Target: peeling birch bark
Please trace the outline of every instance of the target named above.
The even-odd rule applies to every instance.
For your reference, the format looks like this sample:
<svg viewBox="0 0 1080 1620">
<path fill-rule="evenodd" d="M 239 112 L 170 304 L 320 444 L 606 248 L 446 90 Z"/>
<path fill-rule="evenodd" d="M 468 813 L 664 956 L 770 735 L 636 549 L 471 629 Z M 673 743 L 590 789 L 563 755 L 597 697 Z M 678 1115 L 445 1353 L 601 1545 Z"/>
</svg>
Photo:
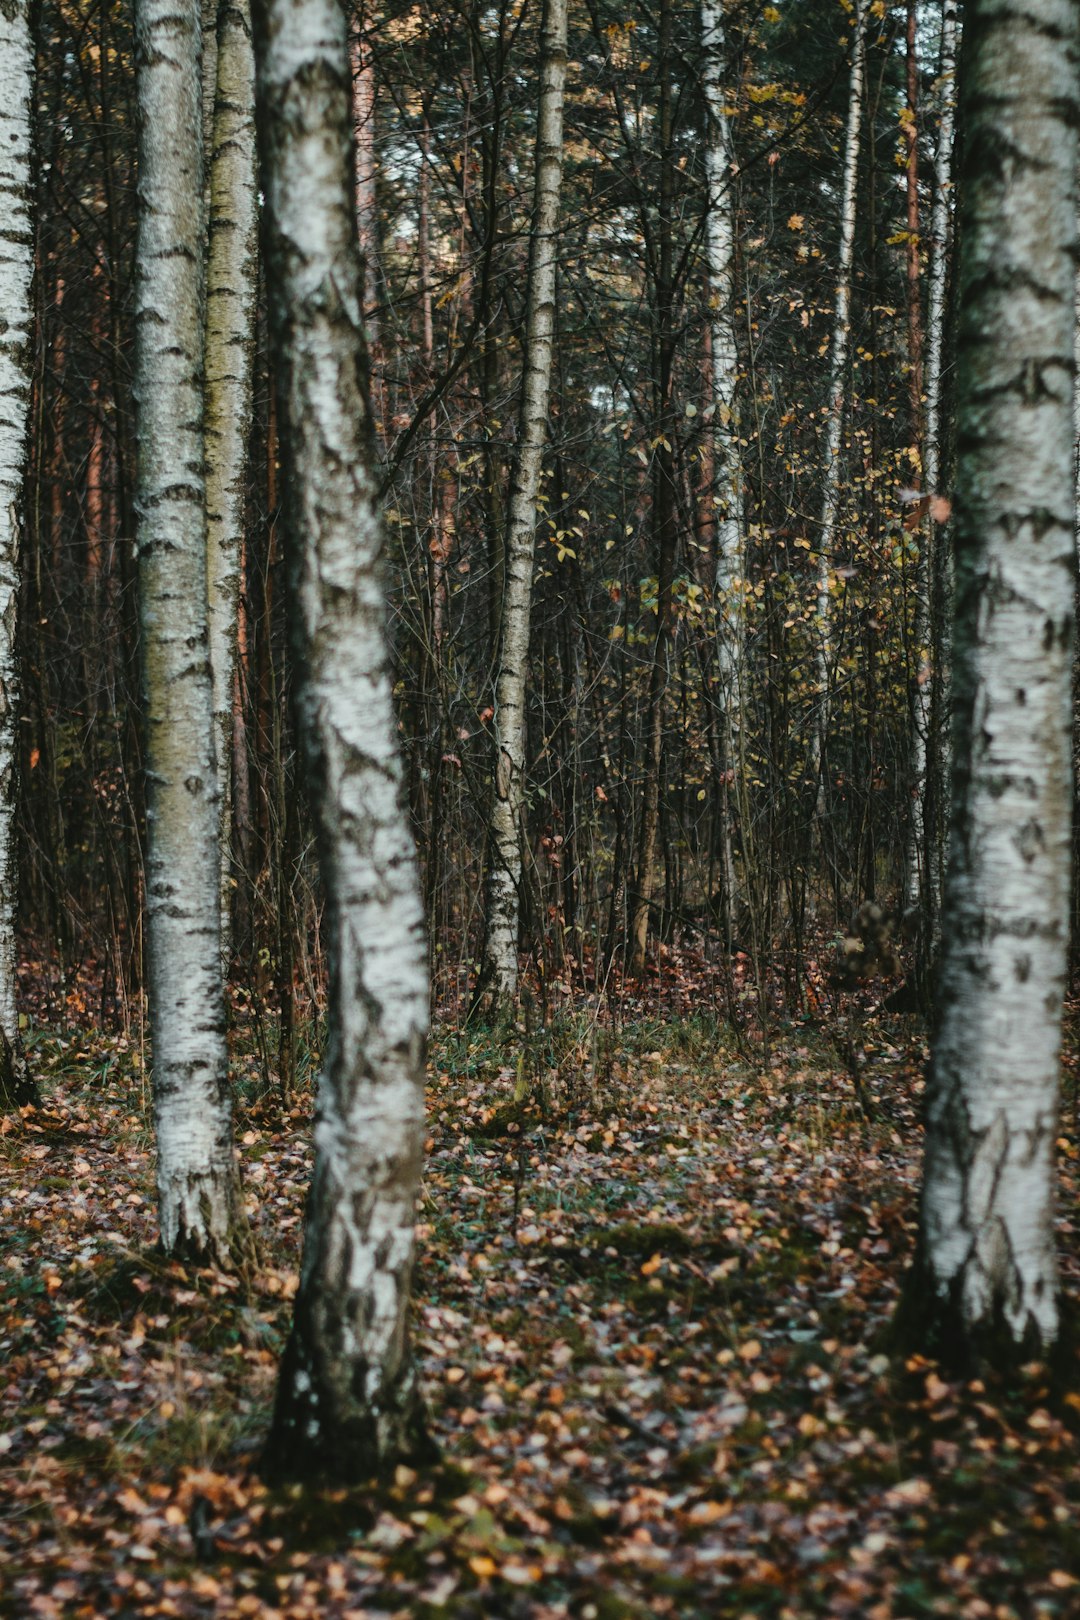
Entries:
<svg viewBox="0 0 1080 1620">
<path fill-rule="evenodd" d="M 817 783 L 816 821 L 824 812 L 824 759 L 830 723 L 832 647 L 830 591 L 835 534 L 839 510 L 844 403 L 850 341 L 850 312 L 856 217 L 856 200 L 865 70 L 865 59 L 868 0 L 855 0 L 855 22 L 844 155 L 840 237 L 833 328 L 830 351 L 826 438 L 824 450 L 822 510 L 819 534 L 816 619 L 818 627 L 816 662 L 817 713 L 811 736 L 808 767 L 811 780 Z"/>
<path fill-rule="evenodd" d="M 240 1237 L 242 1216 L 232 1144 L 220 947 L 218 813 L 207 624 L 206 529 L 203 465 L 203 177 L 199 0 L 137 0 L 136 28 L 139 153 L 135 385 L 138 473 L 136 507 L 147 795 L 146 933 L 161 1242 L 167 1253 L 225 1261 Z"/>
<path fill-rule="evenodd" d="M 1051 1347 L 1059 1331 L 1053 1201 L 1062 1004 L 1065 986 L 1071 837 L 1071 669 L 1074 608 L 1073 355 L 1076 130 L 1080 117 L 1080 13 L 1073 0 L 969 0 L 962 105 L 965 159 L 961 206 L 959 286 L 953 798 L 939 993 L 940 1023 L 933 1050 L 929 1087 L 919 1250 L 907 1297 L 933 1350 L 952 1360 L 1025 1358 Z"/>
<path fill-rule="evenodd" d="M 530 242 L 522 396 L 511 482 L 499 658 L 493 726 L 495 765 L 490 828 L 484 942 L 475 1010 L 498 1017 L 513 1008 L 517 995 L 526 739 L 526 696 L 538 495 L 547 427 L 555 315 L 558 217 L 563 155 L 563 107 L 567 62 L 568 0 L 545 0 L 542 24 L 539 110 L 536 142 L 533 216 Z"/>
<path fill-rule="evenodd" d="M 33 246 L 30 108 L 34 60 L 27 0 L 5 0 L 0 6 L 0 1107 L 38 1100 L 23 1057 L 18 1026 L 15 936 L 16 874 L 14 824 L 17 784 L 17 730 L 18 682 L 16 643 L 20 544 L 24 507 L 24 485 L 31 399 L 33 312 L 31 297 Z"/>
<path fill-rule="evenodd" d="M 307 1214 L 301 1279 L 264 1466 L 276 1477 L 363 1479 L 425 1445 L 423 1420 L 409 1344 L 408 1307 L 423 1137 L 424 1064 L 428 1018 L 426 944 L 415 854 L 407 821 L 391 683 L 381 571 L 384 540 L 371 464 L 371 423 L 362 322 L 362 275 L 351 192 L 349 64 L 344 11 L 334 0 L 256 0 L 257 127 L 267 214 L 267 278 L 275 343 L 296 711 L 326 895 L 324 931 L 330 970 L 328 1027 L 315 1128 L 316 1160 Z"/>
<path fill-rule="evenodd" d="M 217 78 L 210 173 L 210 207 L 205 340 L 206 390 L 205 412 L 208 622 L 219 805 L 223 961 L 228 961 L 232 889 L 232 810 L 234 694 L 248 447 L 251 422 L 257 276 L 257 211 L 254 112 L 254 68 L 248 0 L 221 0 L 217 29 Z"/>
</svg>

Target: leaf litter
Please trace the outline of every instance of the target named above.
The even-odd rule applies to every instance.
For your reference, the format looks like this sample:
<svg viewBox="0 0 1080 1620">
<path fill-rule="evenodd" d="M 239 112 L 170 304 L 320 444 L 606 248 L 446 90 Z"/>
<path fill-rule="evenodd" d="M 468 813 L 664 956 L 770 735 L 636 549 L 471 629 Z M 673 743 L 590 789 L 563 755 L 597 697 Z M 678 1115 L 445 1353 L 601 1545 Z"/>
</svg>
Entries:
<svg viewBox="0 0 1080 1620">
<path fill-rule="evenodd" d="M 516 1063 L 492 1042 L 444 1029 L 434 1043 L 414 1333 L 440 1464 L 353 1491 L 267 1490 L 256 1471 L 298 1272 L 303 1206 L 310 1169 L 310 1094 L 285 1109 L 248 1060 L 237 1060 L 238 1138 L 262 1262 L 251 1278 L 182 1267 L 155 1254 L 152 1138 L 140 1054 L 121 1038 L 75 1028 L 36 1031 L 31 1041 L 45 1105 L 1 1120 L 0 1459 L 0 1614 L 14 1616 L 217 1616 L 548 1620 L 833 1615 L 875 1620 L 937 1614 L 1006 1619 L 1080 1614 L 1079 1393 L 1056 1391 L 1035 1363 L 1011 1387 L 952 1381 L 928 1358 L 891 1362 L 884 1337 L 913 1241 L 924 1047 L 912 1022 L 866 1014 L 858 1021 L 859 1093 L 826 1023 L 777 1026 L 768 1059 L 713 1020 L 654 1016 L 628 1002 L 618 1034 L 581 1015 L 526 1040 Z M 1076 1145 L 1070 1120 L 1060 1137 L 1064 1289 L 1076 1297 Z"/>
</svg>

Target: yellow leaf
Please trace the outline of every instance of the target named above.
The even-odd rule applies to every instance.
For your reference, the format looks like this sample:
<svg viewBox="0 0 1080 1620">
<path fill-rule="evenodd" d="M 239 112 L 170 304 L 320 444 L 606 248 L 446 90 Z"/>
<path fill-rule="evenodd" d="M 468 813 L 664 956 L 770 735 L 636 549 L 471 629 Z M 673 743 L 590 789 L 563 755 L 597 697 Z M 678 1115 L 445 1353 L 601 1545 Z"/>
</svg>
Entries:
<svg viewBox="0 0 1080 1620">
<path fill-rule="evenodd" d="M 489 1556 L 481 1555 L 470 1558 L 469 1565 L 474 1574 L 481 1579 L 489 1578 L 497 1574 L 498 1566 Z"/>
<path fill-rule="evenodd" d="M 503 1567 L 501 1573 L 503 1579 L 516 1585 L 522 1586 L 531 1585 L 539 1576 L 541 1572 L 539 1566 L 530 1566 L 517 1562 L 507 1562 Z"/>
<path fill-rule="evenodd" d="M 929 1481 L 923 1478 L 915 1477 L 902 1482 L 888 1491 L 885 1497 L 886 1502 L 891 1506 L 923 1506 L 933 1496 L 933 1489 Z"/>
<path fill-rule="evenodd" d="M 134 1489 L 129 1487 L 118 1493 L 116 1501 L 119 1506 L 129 1513 L 135 1516 L 147 1515 L 151 1510 L 149 1505 Z"/>
<path fill-rule="evenodd" d="M 928 1397 L 931 1402 L 939 1402 L 950 1394 L 950 1386 L 934 1372 L 930 1372 L 923 1383 Z"/>
<path fill-rule="evenodd" d="M 663 1258 L 660 1253 L 656 1253 L 640 1267 L 641 1274 L 645 1276 L 651 1276 L 657 1272 L 663 1263 Z"/>
<path fill-rule="evenodd" d="M 688 1513 L 688 1518 L 691 1523 L 697 1525 L 707 1525 L 715 1523 L 731 1514 L 733 1504 L 729 1502 L 702 1501 L 693 1505 Z"/>
</svg>

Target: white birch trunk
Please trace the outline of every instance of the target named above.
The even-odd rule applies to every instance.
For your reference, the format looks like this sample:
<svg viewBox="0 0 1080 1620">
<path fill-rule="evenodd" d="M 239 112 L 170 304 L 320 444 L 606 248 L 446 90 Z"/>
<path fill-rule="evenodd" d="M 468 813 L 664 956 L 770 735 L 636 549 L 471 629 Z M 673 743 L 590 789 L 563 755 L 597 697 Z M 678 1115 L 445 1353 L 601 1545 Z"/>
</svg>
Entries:
<svg viewBox="0 0 1080 1620">
<path fill-rule="evenodd" d="M 955 131 L 958 0 L 943 0 L 938 88 L 940 107 L 931 222 L 924 417 L 925 431 L 922 453 L 924 490 L 931 500 L 941 495 L 942 447 L 942 385 L 948 276 L 952 247 L 952 161 Z M 935 832 L 925 824 L 935 677 L 931 647 L 933 626 L 932 597 L 935 566 L 934 550 L 938 544 L 936 520 L 931 509 L 923 523 L 917 572 L 914 635 L 919 665 L 912 707 L 911 800 L 904 875 L 904 911 L 929 905 L 931 916 L 936 918 L 940 908 L 940 875 Z M 944 781 L 944 760 L 935 761 L 936 781 Z"/>
<path fill-rule="evenodd" d="M 486 904 L 486 927 L 477 1006 L 499 1016 L 513 1006 L 517 993 L 525 770 L 526 696 L 538 492 L 547 427 L 555 315 L 558 216 L 563 154 L 563 108 L 567 61 L 568 0 L 545 0 L 542 24 L 540 95 L 535 157 L 534 205 L 530 244 L 523 379 L 517 442 L 511 479 L 500 648 L 493 724 L 495 763 Z"/>
<path fill-rule="evenodd" d="M 31 299 L 33 245 L 30 117 L 33 59 L 28 0 L 6 0 L 0 7 L 0 1105 L 34 1100 L 19 1042 L 14 918 L 16 898 L 14 822 L 17 781 L 17 728 L 18 690 L 15 640 L 25 473 L 31 399 L 33 315 Z"/>
<path fill-rule="evenodd" d="M 742 473 L 737 414 L 738 356 L 735 327 L 735 256 L 734 159 L 725 85 L 725 41 L 723 0 L 702 0 L 701 17 L 704 64 L 702 78 L 706 112 L 705 174 L 708 192 L 705 237 L 710 296 L 710 361 L 714 414 L 712 441 L 714 513 L 716 554 L 714 589 L 717 622 L 716 643 L 719 686 L 723 823 L 721 830 L 726 944 L 731 948 L 738 904 L 730 807 L 732 796 L 727 778 L 733 767 L 741 699 L 740 681 L 744 630 L 744 554 Z"/>
<path fill-rule="evenodd" d="M 254 114 L 254 72 L 248 0 L 223 0 L 219 13 L 216 57 L 217 75 L 210 176 L 210 208 L 205 341 L 206 375 L 205 430 L 206 464 L 208 626 L 218 780 L 223 961 L 228 958 L 231 887 L 233 721 L 241 558 L 246 496 L 246 470 L 251 419 L 257 267 L 257 210 Z"/>
<path fill-rule="evenodd" d="M 850 311 L 856 218 L 857 183 L 865 71 L 865 52 L 868 0 L 855 0 L 855 24 L 844 154 L 840 238 L 833 329 L 831 338 L 826 437 L 824 449 L 822 512 L 818 554 L 816 682 L 818 701 L 816 721 L 811 734 L 809 774 L 817 783 L 817 816 L 822 812 L 824 800 L 824 755 L 830 722 L 830 675 L 833 659 L 830 588 L 835 534 L 840 502 L 841 453 L 850 334 Z"/>
<path fill-rule="evenodd" d="M 428 1013 L 425 937 L 415 854 L 404 807 L 381 581 L 382 530 L 371 463 L 371 425 L 361 318 L 362 278 L 350 185 L 349 67 L 344 12 L 335 0 L 258 0 L 254 12 L 261 167 L 267 212 L 267 277 L 275 341 L 297 721 L 311 796 L 326 898 L 324 931 L 330 967 L 329 1020 L 315 1131 L 316 1161 L 307 1214 L 301 1283 L 282 1369 L 266 1465 L 277 1476 L 363 1478 L 422 1444 L 423 1427 L 408 1339 L 408 1305 L 422 1153 L 424 1066 Z"/>
<path fill-rule="evenodd" d="M 707 116 L 705 167 L 708 195 L 705 237 L 710 292 L 712 392 L 715 410 L 713 439 L 716 542 L 715 590 L 718 616 L 717 653 L 722 689 L 727 703 L 735 701 L 742 640 L 743 528 L 741 459 L 738 442 L 737 399 L 738 357 L 734 318 L 735 290 L 735 220 L 733 194 L 735 168 L 724 78 L 725 46 L 723 0 L 702 0 L 701 14 L 704 63 L 702 79 Z"/>
<path fill-rule="evenodd" d="M 1059 1330 L 1053 1204 L 1062 1004 L 1065 986 L 1071 834 L 1071 663 L 1074 608 L 1073 355 L 1076 130 L 1080 111 L 1080 13 L 1073 0 L 968 0 L 963 112 L 966 161 L 959 267 L 957 557 L 953 682 L 954 750 L 952 821 L 939 990 L 940 1024 L 933 1050 L 928 1101 L 919 1260 L 909 1297 L 922 1313 L 932 1347 L 951 1360 L 1037 1354 L 1053 1343 Z"/>
<path fill-rule="evenodd" d="M 147 814 L 146 927 L 161 1240 L 166 1252 L 226 1260 L 240 1216 L 229 1104 L 220 939 L 218 796 L 214 757 L 207 624 L 206 537 L 203 466 L 203 177 L 199 0 L 137 0 L 136 23 L 139 154 L 135 384 L 138 474 L 136 511 L 144 701 Z"/>
</svg>

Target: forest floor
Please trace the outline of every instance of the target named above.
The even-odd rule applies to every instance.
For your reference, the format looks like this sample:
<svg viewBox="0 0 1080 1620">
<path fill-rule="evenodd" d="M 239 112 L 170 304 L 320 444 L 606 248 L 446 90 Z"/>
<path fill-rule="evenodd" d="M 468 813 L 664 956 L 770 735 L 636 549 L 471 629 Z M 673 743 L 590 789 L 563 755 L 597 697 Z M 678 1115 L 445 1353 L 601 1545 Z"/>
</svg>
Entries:
<svg viewBox="0 0 1080 1620">
<path fill-rule="evenodd" d="M 483 1038 L 445 1030 L 435 1038 L 415 1333 L 441 1466 L 363 1491 L 267 1491 L 255 1472 L 296 1276 L 310 1156 L 310 1094 L 285 1109 L 260 1081 L 255 1057 L 238 1059 L 238 1137 L 265 1264 L 252 1280 L 165 1264 L 155 1255 L 152 1145 L 146 1080 L 136 1044 L 72 1025 L 28 1031 L 45 1107 L 0 1121 L 0 1615 L 17 1617 L 206 1616 L 547 1620 L 666 1616 L 1030 1617 L 1080 1615 L 1080 1391 L 1053 1399 L 1036 1364 L 1008 1388 L 951 1380 L 919 1356 L 897 1367 L 881 1351 L 914 1234 L 923 1036 L 916 1023 L 852 1009 L 811 1022 L 774 1022 L 769 1053 L 706 1016 L 660 1017 L 630 1005 L 617 1032 L 569 1014 L 527 1043 L 517 1064 Z M 1065 1289 L 1079 1293 L 1075 1119 L 1070 1097 L 1060 1147 Z"/>
</svg>

